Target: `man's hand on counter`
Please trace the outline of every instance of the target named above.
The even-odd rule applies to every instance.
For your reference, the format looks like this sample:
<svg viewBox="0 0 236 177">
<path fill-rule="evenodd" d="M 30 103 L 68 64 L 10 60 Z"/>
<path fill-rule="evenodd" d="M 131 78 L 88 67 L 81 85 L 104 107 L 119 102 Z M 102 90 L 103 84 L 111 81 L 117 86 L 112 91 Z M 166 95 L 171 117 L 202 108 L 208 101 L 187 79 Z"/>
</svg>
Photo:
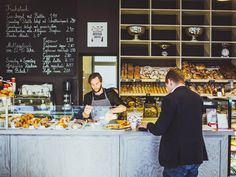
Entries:
<svg viewBox="0 0 236 177">
<path fill-rule="evenodd" d="M 144 124 L 138 125 L 138 130 L 141 131 L 148 131 L 147 127 L 147 123 L 142 123 Z"/>
<path fill-rule="evenodd" d="M 147 129 L 147 123 L 143 123 L 143 124 L 138 125 L 138 128 L 143 128 Z"/>
</svg>

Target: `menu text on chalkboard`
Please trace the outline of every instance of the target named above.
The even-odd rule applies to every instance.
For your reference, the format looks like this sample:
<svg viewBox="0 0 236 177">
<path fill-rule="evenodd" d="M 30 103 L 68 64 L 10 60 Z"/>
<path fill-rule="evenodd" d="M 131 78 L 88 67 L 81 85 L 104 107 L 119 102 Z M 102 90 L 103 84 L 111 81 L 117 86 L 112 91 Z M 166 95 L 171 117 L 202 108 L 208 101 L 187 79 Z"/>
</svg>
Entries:
<svg viewBox="0 0 236 177">
<path fill-rule="evenodd" d="M 6 74 L 13 74 L 17 75 L 21 74 L 44 75 L 68 75 L 66 74 L 72 75 L 74 72 L 76 56 L 76 11 L 72 9 L 76 6 L 72 3 L 58 3 L 58 1 L 50 0 L 52 2 L 44 1 L 34 0 L 28 1 L 8 1 L 4 4 L 5 12 L 5 27 L 3 36 L 4 40 L 4 65 Z"/>
</svg>

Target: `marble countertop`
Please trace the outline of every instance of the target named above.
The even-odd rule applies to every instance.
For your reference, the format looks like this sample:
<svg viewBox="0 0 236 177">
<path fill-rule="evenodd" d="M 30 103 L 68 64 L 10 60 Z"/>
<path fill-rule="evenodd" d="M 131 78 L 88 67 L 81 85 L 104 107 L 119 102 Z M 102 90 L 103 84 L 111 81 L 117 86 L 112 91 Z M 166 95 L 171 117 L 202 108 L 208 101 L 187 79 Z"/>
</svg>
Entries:
<svg viewBox="0 0 236 177">
<path fill-rule="evenodd" d="M 85 127 L 87 128 L 79 129 L 54 129 L 55 130 L 47 129 L 37 129 L 39 130 L 31 129 L 9 129 L 5 130 L 5 129 L 0 130 L 0 135 L 60 135 L 69 136 L 73 135 L 75 136 L 86 135 L 90 136 L 91 135 L 95 136 L 106 135 L 112 136 L 119 135 L 131 135 L 138 136 L 136 135 L 148 136 L 152 135 L 151 133 L 147 132 L 140 131 L 122 130 L 113 130 L 105 129 L 101 127 Z M 203 131 L 203 135 L 206 136 L 223 136 L 234 135 L 234 132 L 230 131 L 213 131 L 209 130 L 207 131 Z"/>
</svg>

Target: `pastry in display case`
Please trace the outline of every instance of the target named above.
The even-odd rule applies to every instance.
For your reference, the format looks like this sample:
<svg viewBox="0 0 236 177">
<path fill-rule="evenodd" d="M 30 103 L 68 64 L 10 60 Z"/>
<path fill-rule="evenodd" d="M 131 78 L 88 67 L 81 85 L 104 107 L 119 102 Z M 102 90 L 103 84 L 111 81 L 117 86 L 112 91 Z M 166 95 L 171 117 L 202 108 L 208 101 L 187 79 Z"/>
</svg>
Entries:
<svg viewBox="0 0 236 177">
<path fill-rule="evenodd" d="M 158 116 L 158 104 L 155 98 L 150 96 L 146 96 L 145 98 L 144 109 L 143 113 L 145 118 L 157 118 Z"/>
<path fill-rule="evenodd" d="M 125 129 L 129 129 L 131 126 L 129 121 L 125 120 L 121 121 L 117 121 L 119 122 L 115 124 L 111 124 L 105 125 L 105 128 L 110 129 L 118 130 Z"/>
<path fill-rule="evenodd" d="M 2 126 L 7 125 L 6 127 L 3 127 L 3 129 L 9 129 L 32 130 L 75 130 L 87 128 L 90 129 L 99 128 L 99 129 L 103 128 L 108 129 L 116 129 L 120 130 L 125 129 L 131 126 L 124 120 L 121 122 L 116 122 L 117 117 L 115 114 L 110 117 L 107 115 L 100 115 L 99 119 L 83 119 L 81 114 L 85 106 L 77 106 L 73 105 L 70 111 L 63 109 L 63 105 L 61 106 L 56 106 L 52 109 L 48 109 L 43 111 L 39 110 L 37 106 L 28 106 L 10 105 L 8 111 L 4 115 L 4 111 L 1 115 L 0 120 L 3 119 L 8 121 L 7 124 L 5 122 Z M 139 111 L 143 112 L 143 105 L 140 101 L 140 103 L 135 105 Z M 103 106 L 99 106 L 99 110 L 103 108 L 104 109 L 109 110 L 111 107 Z M 120 124 L 113 126 L 109 124 Z M 2 116 L 6 116 L 6 118 Z M 132 111 L 132 109 L 129 110 Z M 1 120 L 0 123 L 1 126 Z"/>
<path fill-rule="evenodd" d="M 13 96 L 14 96 L 14 95 L 13 91 L 7 89 L 3 89 L 1 90 L 0 91 L 0 97 L 8 96 L 6 97 L 11 96 L 9 97 Z"/>
<path fill-rule="evenodd" d="M 225 78 L 221 72 L 220 66 L 212 66 L 207 68 L 204 64 L 193 64 L 186 61 L 184 62 L 183 63 L 183 67 L 182 65 L 184 75 L 186 80 L 193 79 L 199 80 L 200 79 L 216 80 L 220 80 L 225 79 Z"/>
<path fill-rule="evenodd" d="M 63 107 L 61 106 L 57 106 L 57 110 L 56 111 L 55 106 L 53 110 L 51 107 L 42 111 L 42 110 L 39 109 L 37 105 L 35 106 L 31 105 L 26 106 L 18 105 L 10 105 L 9 108 L 6 118 L 8 121 L 7 126 L 4 128 L 11 129 L 57 129 L 62 128 L 64 129 L 68 127 L 73 116 L 73 112 L 63 112 L 61 108 L 59 111 L 58 107 Z"/>
<path fill-rule="evenodd" d="M 157 118 L 159 115 L 160 110 L 159 99 L 151 96 L 140 97 L 140 96 L 135 97 L 127 96 L 122 98 L 124 102 L 126 102 L 128 106 L 127 111 L 127 112 L 131 112 L 135 110 L 143 112 L 143 117 L 144 119 L 149 118 Z M 123 119 L 125 119 L 127 118 L 127 114 L 123 114 Z"/>
</svg>

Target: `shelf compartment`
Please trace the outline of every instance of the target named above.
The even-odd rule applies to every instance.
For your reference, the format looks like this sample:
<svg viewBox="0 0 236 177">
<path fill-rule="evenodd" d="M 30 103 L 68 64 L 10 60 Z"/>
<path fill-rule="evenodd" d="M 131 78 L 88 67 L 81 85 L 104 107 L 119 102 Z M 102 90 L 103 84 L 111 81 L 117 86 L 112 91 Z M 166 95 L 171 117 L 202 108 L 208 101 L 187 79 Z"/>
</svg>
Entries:
<svg viewBox="0 0 236 177">
<path fill-rule="evenodd" d="M 236 10 L 236 4 L 233 4 L 233 1 L 222 1 L 212 0 L 212 9 L 215 10 Z"/>
<path fill-rule="evenodd" d="M 176 16 L 180 15 L 180 9 L 151 9 L 151 13 L 153 14 L 166 15 L 176 15 Z"/>
<path fill-rule="evenodd" d="M 225 66 L 230 64 L 232 65 L 230 60 L 221 60 L 209 58 L 209 60 L 206 60 L 206 58 L 194 58 L 194 59 L 187 57 L 183 57 L 182 60 L 182 62 L 188 61 L 189 63 L 197 65 L 197 64 L 201 64 L 200 63 L 205 65 L 207 69 L 208 68 L 215 68 L 217 66 L 221 66 L 219 67 Z M 228 81 L 231 79 L 222 79 L 224 80 L 228 80 Z M 220 81 L 222 81 L 221 79 Z M 199 60 L 196 60 L 197 59 Z"/>
<path fill-rule="evenodd" d="M 151 1 L 152 5 L 152 9 L 179 9 L 180 7 L 180 0 L 151 0 L 152 2 Z"/>
<path fill-rule="evenodd" d="M 150 24 L 150 20 L 149 15 L 145 14 L 121 14 L 121 23 L 124 24 Z"/>
<path fill-rule="evenodd" d="M 213 43 L 212 46 L 212 57 L 221 57 L 221 52 L 223 48 L 222 43 Z M 235 45 L 229 43 L 230 45 L 226 48 L 229 49 L 229 57 L 236 57 L 236 56 L 232 55 L 235 54 L 232 52 L 236 49 L 235 48 L 234 49 Z M 222 59 L 228 59 L 228 57 L 222 57 Z"/>
<path fill-rule="evenodd" d="M 180 20 L 179 15 L 171 14 L 157 14 L 153 13 L 152 16 L 152 24 L 168 24 L 173 25 L 180 24 Z"/>
<path fill-rule="evenodd" d="M 206 11 L 202 12 L 186 11 L 182 13 L 182 24 L 185 25 L 210 25 L 210 13 L 209 11 L 205 12 Z"/>
<path fill-rule="evenodd" d="M 126 28 L 130 25 L 126 25 L 128 26 L 125 28 L 122 28 L 121 31 L 121 40 L 130 40 L 134 42 L 137 42 L 131 39 L 134 39 L 134 36 L 131 36 L 128 32 Z M 140 41 L 145 40 L 149 40 L 149 29 L 146 28 L 145 32 L 143 33 L 144 34 L 138 37 L 140 40 Z"/>
<path fill-rule="evenodd" d="M 121 7 L 124 8 L 150 8 L 150 0 L 141 0 L 135 1 L 135 4 L 133 0 L 121 0 Z"/>
<path fill-rule="evenodd" d="M 131 44 L 133 45 L 127 44 L 121 44 L 121 55 L 139 56 L 149 56 L 149 45 L 143 44 Z"/>
<path fill-rule="evenodd" d="M 155 26 L 156 27 L 152 27 L 152 40 L 179 40 L 180 38 L 180 32 L 177 28 L 177 30 L 175 29 L 171 30 L 173 29 L 162 29 Z"/>
<path fill-rule="evenodd" d="M 203 29 L 203 31 L 201 35 L 197 37 L 197 41 L 194 43 L 196 43 L 200 41 L 209 41 L 210 39 L 210 28 L 208 27 L 202 27 Z M 183 41 L 187 41 L 189 40 L 191 42 L 192 37 L 188 35 L 186 31 L 188 27 L 192 27 L 190 26 L 184 26 L 182 29 L 182 39 Z M 200 27 L 202 26 L 194 25 L 192 26 Z"/>
<path fill-rule="evenodd" d="M 208 0 L 182 0 L 182 8 L 185 9 L 210 9 L 210 1 Z"/>
<path fill-rule="evenodd" d="M 150 95 L 155 96 L 153 95 L 158 96 L 165 95 L 167 94 L 167 90 L 165 85 L 166 84 L 158 82 L 160 83 L 149 82 L 151 83 L 145 82 L 132 82 L 128 83 L 122 83 L 121 85 L 120 94 L 124 96 L 125 95 L 127 95 L 132 94 L 133 96 L 137 95 L 142 96 L 146 96 Z"/>
<path fill-rule="evenodd" d="M 221 27 L 215 27 L 213 28 L 212 29 L 212 41 L 236 41 L 236 28 L 229 28 L 225 27 L 227 28 Z"/>
<path fill-rule="evenodd" d="M 162 51 L 165 51 L 169 54 L 166 56 L 179 56 L 180 54 L 180 43 L 169 43 L 170 45 L 168 49 L 164 50 L 160 47 L 160 44 L 163 43 L 168 43 L 167 41 L 165 42 L 152 42 L 152 54 L 150 55 L 155 56 L 162 56 Z"/>
<path fill-rule="evenodd" d="M 194 56 L 194 57 L 196 56 L 201 57 L 199 56 L 204 57 L 209 57 L 210 55 L 210 44 L 208 43 L 198 43 L 194 42 L 190 43 L 188 42 L 183 42 L 182 49 L 182 56 L 186 57 L 187 56 Z"/>
<path fill-rule="evenodd" d="M 215 26 L 235 26 L 236 24 L 235 20 L 236 18 L 236 14 L 235 12 L 231 12 L 223 11 L 221 12 L 212 12 L 212 25 Z"/>
</svg>

